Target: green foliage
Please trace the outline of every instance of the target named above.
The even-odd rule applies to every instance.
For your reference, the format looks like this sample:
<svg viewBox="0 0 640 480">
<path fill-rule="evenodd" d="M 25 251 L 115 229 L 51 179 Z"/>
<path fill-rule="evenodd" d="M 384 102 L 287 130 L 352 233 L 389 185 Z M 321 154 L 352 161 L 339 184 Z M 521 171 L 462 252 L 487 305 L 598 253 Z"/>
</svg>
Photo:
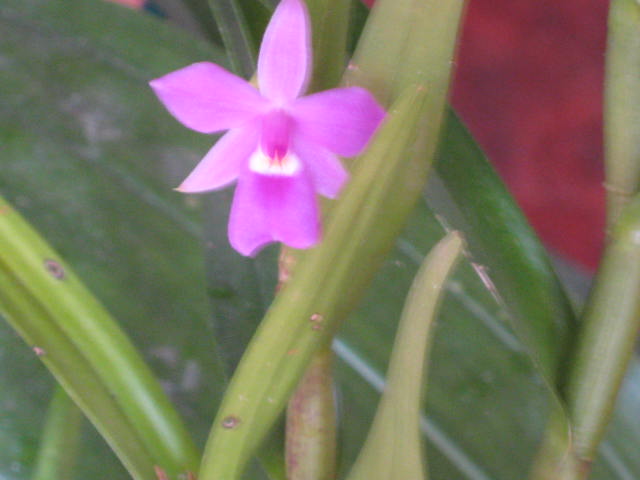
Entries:
<svg viewBox="0 0 640 480">
<path fill-rule="evenodd" d="M 448 277 L 461 257 L 463 247 L 462 238 L 458 232 L 451 232 L 436 245 L 425 259 L 410 289 L 401 317 L 389 364 L 384 391 L 369 433 L 352 471 L 349 475 L 348 480 L 385 480 L 393 478 L 426 480 L 426 468 L 420 429 L 420 416 L 426 372 L 426 366 L 432 338 L 433 326 L 437 317 L 438 308 L 444 294 Z"/>
<path fill-rule="evenodd" d="M 272 298 L 276 252 L 272 247 L 254 260 L 242 259 L 226 246 L 226 217 L 230 192 L 190 198 L 171 191 L 206 151 L 213 141 L 182 128 L 160 108 L 145 82 L 191 62 L 205 60 L 226 63 L 220 50 L 146 15 L 105 3 L 80 0 L 4 0 L 0 6 L 0 158 L 0 193 L 38 229 L 107 308 L 138 347 L 182 414 L 199 444 L 203 444 L 214 417 L 226 379 Z M 341 479 L 348 472 L 362 444 L 377 405 L 397 320 L 408 288 L 425 255 L 443 233 L 438 214 L 464 233 L 474 260 L 484 267 L 495 288 L 490 292 L 469 263 L 463 263 L 447 287 L 448 294 L 435 327 L 428 393 L 419 426 L 426 439 L 430 479 L 510 480 L 525 478 L 539 442 L 550 406 L 556 403 L 562 353 L 571 339 L 573 317 L 547 259 L 522 216 L 463 127 L 454 120 L 447 121 L 437 169 L 440 182 L 421 199 L 356 312 L 345 322 L 333 347 L 339 358 L 336 372 L 341 401 Z M 53 381 L 40 360 L 2 321 L 0 327 L 0 477 L 21 480 L 31 475 Z M 634 362 L 591 477 L 596 480 L 640 478 L 638 410 L 640 406 L 640 370 Z M 114 456 L 90 428 L 84 432 L 76 478 L 127 478 Z M 246 478 L 266 478 L 256 468 Z"/>
</svg>

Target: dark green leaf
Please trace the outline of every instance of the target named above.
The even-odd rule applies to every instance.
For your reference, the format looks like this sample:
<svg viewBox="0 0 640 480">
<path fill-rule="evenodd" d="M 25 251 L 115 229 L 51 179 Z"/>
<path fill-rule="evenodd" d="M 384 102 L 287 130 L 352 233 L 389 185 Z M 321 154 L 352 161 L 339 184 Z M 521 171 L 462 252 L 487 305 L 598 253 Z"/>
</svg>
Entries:
<svg viewBox="0 0 640 480">
<path fill-rule="evenodd" d="M 209 0 L 209 5 L 214 17 L 230 59 L 234 72 L 239 75 L 248 78 L 252 76 L 255 70 L 257 50 L 255 40 L 252 35 L 251 30 L 246 17 L 238 0 Z"/>
<path fill-rule="evenodd" d="M 0 79 L 3 101 L 0 111 L 0 142 L 3 146 L 0 190 L 45 234 L 128 331 L 153 366 L 172 398 L 177 402 L 196 436 L 201 440 L 211 418 L 221 383 L 212 334 L 206 325 L 209 311 L 204 284 L 198 205 L 171 191 L 212 141 L 184 130 L 165 113 L 148 88 L 147 81 L 194 60 L 222 58 L 215 51 L 167 28 L 159 21 L 112 4 L 75 1 L 53 2 L 37 1 L 5 1 L 0 7 L 1 51 Z M 0 473 L 25 477 L 33 457 L 33 446 L 41 427 L 32 402 L 22 402 L 21 384 L 11 375 L 16 384 L 3 390 L 7 411 L 1 436 L 11 447 L 4 450 Z M 31 380 L 44 397 L 50 384 L 46 373 L 37 368 Z M 112 469 L 95 467 L 105 463 L 104 458 L 94 458 L 93 470 L 109 479 Z M 16 368 L 11 362 L 3 362 L 2 368 Z M 83 478 L 101 478 L 95 475 L 79 475 Z M 3 369 L 3 383 L 10 381 Z M 4 395 L 19 391 L 12 399 Z"/>
<path fill-rule="evenodd" d="M 550 385 L 562 386 L 566 359 L 571 347 L 576 326 L 576 321 L 565 293 L 551 266 L 546 253 L 521 212 L 513 202 L 505 187 L 485 159 L 479 148 L 455 115 L 450 113 L 436 168 L 440 182 L 434 180 L 427 192 L 427 198 L 434 210 L 444 217 L 448 225 L 464 232 L 477 269 L 487 282 L 496 288 L 496 293 L 508 312 L 516 332 Z"/>
</svg>

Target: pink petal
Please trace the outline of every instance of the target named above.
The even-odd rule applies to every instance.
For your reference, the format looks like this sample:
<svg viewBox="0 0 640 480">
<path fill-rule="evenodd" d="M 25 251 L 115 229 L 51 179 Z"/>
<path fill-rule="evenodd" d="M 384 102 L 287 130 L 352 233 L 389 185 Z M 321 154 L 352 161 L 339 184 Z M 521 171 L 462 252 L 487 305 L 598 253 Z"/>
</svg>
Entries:
<svg viewBox="0 0 640 480">
<path fill-rule="evenodd" d="M 297 122 L 297 135 L 304 140 L 321 145 L 332 152 L 342 156 L 349 157 L 359 154 L 364 148 L 385 115 L 384 111 L 371 94 L 365 89 L 358 87 L 349 87 L 329 90 L 297 99 L 291 106 L 289 110 L 291 115 Z"/>
<path fill-rule="evenodd" d="M 193 193 L 207 191 L 223 187 L 232 182 L 238 177 L 243 168 L 247 163 L 249 156 L 256 150 L 258 141 L 258 131 L 253 124 L 245 127 L 231 130 L 222 137 L 218 141 L 177 189 L 182 192 Z"/>
<path fill-rule="evenodd" d="M 329 198 L 335 198 L 338 194 L 349 176 L 347 172 L 337 157 L 324 148 L 301 141 L 297 141 L 294 147 L 295 152 L 308 170 L 316 192 Z"/>
<path fill-rule="evenodd" d="M 263 38 L 259 54 L 257 71 L 260 90 L 263 95 L 279 104 L 283 104 L 299 96 L 306 88 L 312 64 L 310 25 L 308 13 L 304 4 L 301 0 L 282 0 L 276 9 L 266 30 Z"/>
<path fill-rule="evenodd" d="M 307 248 L 318 242 L 320 231 L 316 198 L 310 181 L 303 172 L 294 176 L 268 176 L 246 171 L 239 180 L 230 214 L 229 227 L 229 237 L 231 245 L 240 253 L 247 256 L 254 256 L 267 242 L 280 241 L 294 248 Z"/>
<path fill-rule="evenodd" d="M 238 126 L 259 114 L 267 108 L 268 103 L 253 86 L 243 79 L 212 63 L 200 62 L 168 74 L 149 83 L 161 101 L 173 116 L 186 126 L 201 133 L 213 133 Z"/>
</svg>

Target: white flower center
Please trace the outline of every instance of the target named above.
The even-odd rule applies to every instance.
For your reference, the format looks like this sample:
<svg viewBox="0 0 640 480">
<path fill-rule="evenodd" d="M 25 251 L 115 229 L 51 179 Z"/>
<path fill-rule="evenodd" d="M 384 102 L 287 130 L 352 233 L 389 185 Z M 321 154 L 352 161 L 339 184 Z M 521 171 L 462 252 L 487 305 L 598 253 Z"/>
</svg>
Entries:
<svg viewBox="0 0 640 480">
<path fill-rule="evenodd" d="M 291 152 L 287 152 L 285 156 L 281 158 L 279 157 L 273 158 L 267 155 L 259 148 L 251 156 L 249 160 L 249 168 L 254 172 L 266 175 L 279 176 L 291 176 L 298 172 L 302 166 L 299 158 Z"/>
</svg>

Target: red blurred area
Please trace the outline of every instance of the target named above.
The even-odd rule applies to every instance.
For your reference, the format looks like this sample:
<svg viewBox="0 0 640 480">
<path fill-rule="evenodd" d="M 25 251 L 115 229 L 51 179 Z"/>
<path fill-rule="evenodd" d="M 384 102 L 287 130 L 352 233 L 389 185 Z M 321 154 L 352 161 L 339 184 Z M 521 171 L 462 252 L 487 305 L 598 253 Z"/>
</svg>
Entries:
<svg viewBox="0 0 640 480">
<path fill-rule="evenodd" d="M 562 2 L 526 0 L 470 0 L 459 52 L 453 102 L 478 141 L 487 153 L 543 240 L 552 249 L 589 268 L 595 268 L 601 251 L 604 225 L 604 203 L 602 149 L 602 93 L 607 7 L 607 0 L 566 0 Z"/>
</svg>

